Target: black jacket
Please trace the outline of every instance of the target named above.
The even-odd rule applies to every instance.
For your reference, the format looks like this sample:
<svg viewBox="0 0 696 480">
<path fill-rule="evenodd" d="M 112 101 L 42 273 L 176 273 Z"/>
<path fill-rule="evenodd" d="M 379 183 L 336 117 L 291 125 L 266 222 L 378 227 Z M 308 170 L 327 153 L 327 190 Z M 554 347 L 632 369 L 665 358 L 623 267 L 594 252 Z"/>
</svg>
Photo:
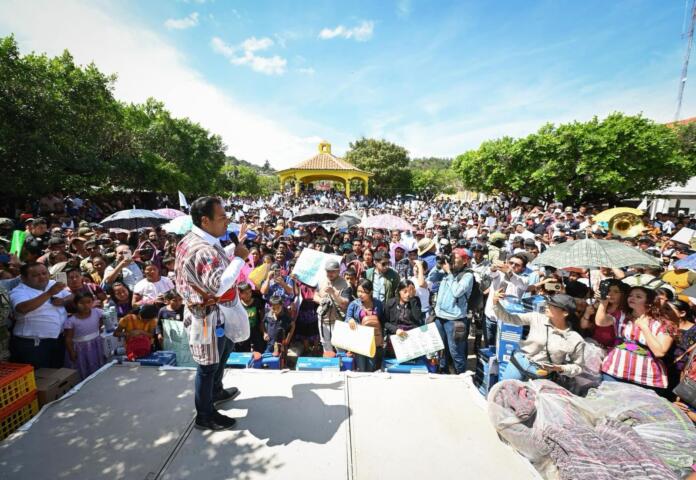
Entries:
<svg viewBox="0 0 696 480">
<path fill-rule="evenodd" d="M 418 297 L 414 297 L 404 306 L 406 313 L 402 316 L 405 318 L 400 318 L 399 310 L 400 308 L 400 302 L 398 297 L 388 299 L 385 303 L 384 309 L 385 321 L 385 329 L 388 335 L 392 335 L 396 333 L 397 329 L 404 326 L 409 329 L 418 327 L 423 325 L 423 314 L 421 310 L 421 303 Z"/>
</svg>

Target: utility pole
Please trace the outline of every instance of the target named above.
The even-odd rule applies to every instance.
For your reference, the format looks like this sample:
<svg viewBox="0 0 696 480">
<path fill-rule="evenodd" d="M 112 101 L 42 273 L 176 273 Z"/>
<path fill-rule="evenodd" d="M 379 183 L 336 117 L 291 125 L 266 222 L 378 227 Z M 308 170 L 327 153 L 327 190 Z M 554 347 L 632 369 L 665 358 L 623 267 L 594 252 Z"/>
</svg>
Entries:
<svg viewBox="0 0 696 480">
<path fill-rule="evenodd" d="M 696 22 L 696 0 L 693 1 L 690 26 L 687 34 L 688 40 L 679 85 L 677 108 L 675 116 L 675 122 L 679 121 L 680 116 L 685 85 L 687 78 L 688 66 L 690 58 L 690 53 L 692 48 L 693 42 L 694 30 Z"/>
</svg>

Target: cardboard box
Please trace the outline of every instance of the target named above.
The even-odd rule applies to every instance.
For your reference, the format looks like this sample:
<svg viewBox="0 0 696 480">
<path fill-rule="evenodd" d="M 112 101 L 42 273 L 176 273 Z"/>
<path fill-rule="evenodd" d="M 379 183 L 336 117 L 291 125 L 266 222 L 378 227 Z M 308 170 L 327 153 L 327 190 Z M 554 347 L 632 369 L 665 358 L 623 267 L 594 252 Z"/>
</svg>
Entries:
<svg viewBox="0 0 696 480">
<path fill-rule="evenodd" d="M 65 368 L 55 369 L 49 368 L 35 369 L 35 376 L 38 394 L 39 405 L 42 406 L 61 397 L 69 390 L 80 382 L 80 377 L 77 370 Z"/>
</svg>

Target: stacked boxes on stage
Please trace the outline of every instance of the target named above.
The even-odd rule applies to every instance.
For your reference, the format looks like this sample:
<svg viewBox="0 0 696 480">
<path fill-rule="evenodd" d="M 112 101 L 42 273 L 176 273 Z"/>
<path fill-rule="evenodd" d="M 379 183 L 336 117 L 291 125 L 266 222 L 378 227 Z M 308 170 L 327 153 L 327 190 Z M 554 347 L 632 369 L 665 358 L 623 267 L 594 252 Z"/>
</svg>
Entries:
<svg viewBox="0 0 696 480">
<path fill-rule="evenodd" d="M 0 363 L 0 440 L 4 439 L 36 414 L 39 410 L 36 384 L 33 367 L 29 365 L 10 363 Z"/>
<path fill-rule="evenodd" d="M 482 395 L 487 396 L 489 390 L 498 380 L 498 360 L 496 356 L 495 349 L 491 347 L 492 348 L 483 348 L 479 350 L 476 368 L 473 380 L 474 384 L 478 387 L 479 391 Z"/>
<path fill-rule="evenodd" d="M 523 337 L 524 326 L 520 325 L 498 322 L 498 330 L 496 350 L 498 362 L 502 364 L 509 362 L 510 356 L 514 350 L 519 349 L 519 344 Z"/>
<path fill-rule="evenodd" d="M 280 357 L 268 353 L 264 354 L 260 360 L 254 363 L 253 367 L 261 369 L 280 370 Z"/>
<path fill-rule="evenodd" d="M 345 352 L 341 352 L 336 355 L 341 360 L 341 364 L 340 371 L 350 371 L 354 370 L 354 357 L 349 355 Z"/>
</svg>

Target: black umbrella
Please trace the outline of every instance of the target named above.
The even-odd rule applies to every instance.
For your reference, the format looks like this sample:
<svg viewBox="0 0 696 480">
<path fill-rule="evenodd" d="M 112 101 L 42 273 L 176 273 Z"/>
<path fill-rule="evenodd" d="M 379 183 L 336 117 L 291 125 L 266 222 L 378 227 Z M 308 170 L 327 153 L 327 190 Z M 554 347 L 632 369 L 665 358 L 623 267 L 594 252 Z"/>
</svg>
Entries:
<svg viewBox="0 0 696 480">
<path fill-rule="evenodd" d="M 361 222 L 361 218 L 350 215 L 343 214 L 337 218 L 335 222 L 336 224 L 336 228 L 341 229 L 348 229 L 353 226 L 357 225 Z"/>
<path fill-rule="evenodd" d="M 313 206 L 303 210 L 298 213 L 292 220 L 295 222 L 321 222 L 329 220 L 336 220 L 339 216 L 337 213 L 330 209 L 322 207 L 317 207 Z"/>
<path fill-rule="evenodd" d="M 120 211 L 113 214 L 102 220 L 100 224 L 106 228 L 120 228 L 130 230 L 134 230 L 142 228 L 153 228 L 168 223 L 170 219 L 162 215 L 152 211 L 143 209 L 130 209 Z"/>
</svg>

